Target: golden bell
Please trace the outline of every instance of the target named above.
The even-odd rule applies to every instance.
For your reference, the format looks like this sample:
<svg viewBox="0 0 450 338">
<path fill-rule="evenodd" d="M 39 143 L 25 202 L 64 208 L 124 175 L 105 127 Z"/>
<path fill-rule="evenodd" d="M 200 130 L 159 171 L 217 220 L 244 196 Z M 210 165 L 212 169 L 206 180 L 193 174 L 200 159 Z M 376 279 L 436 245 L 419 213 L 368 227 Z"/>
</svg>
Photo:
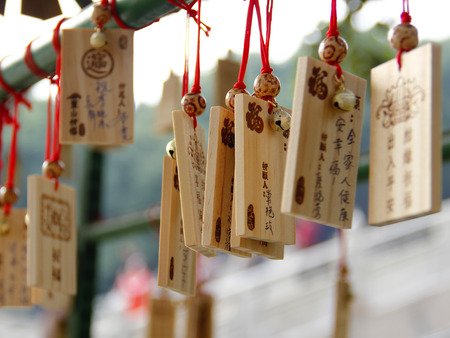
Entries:
<svg viewBox="0 0 450 338">
<path fill-rule="evenodd" d="M 62 174 L 64 170 L 64 164 L 61 160 L 55 161 L 53 161 L 45 160 L 42 166 L 42 172 L 43 176 L 51 179 L 54 178 L 59 178 Z"/>
<path fill-rule="evenodd" d="M 7 234 L 8 234 L 9 230 L 10 230 L 9 225 L 6 221 L 2 221 L 0 224 L 0 235 L 3 236 Z"/>
<path fill-rule="evenodd" d="M 176 159 L 176 146 L 175 139 L 173 139 L 167 144 L 166 148 L 166 152 L 172 159 Z"/>
<path fill-rule="evenodd" d="M 12 205 L 17 201 L 19 193 L 18 189 L 14 188 L 7 188 L 6 186 L 2 186 L 0 189 L 0 200 L 4 206 L 6 204 Z"/>
<path fill-rule="evenodd" d="M 280 131 L 284 132 L 290 129 L 291 119 L 291 115 L 286 111 L 280 107 L 279 106 L 275 106 L 272 111 L 269 118 L 269 122 L 272 129 L 276 131 Z"/>
<path fill-rule="evenodd" d="M 336 108 L 344 112 L 347 112 L 353 110 L 356 105 L 356 98 L 355 94 L 351 91 L 347 89 L 343 88 L 339 88 L 336 92 L 332 100 L 332 105 Z"/>
<path fill-rule="evenodd" d="M 101 49 L 105 48 L 108 44 L 108 38 L 106 34 L 101 30 L 97 30 L 91 35 L 90 40 L 90 44 L 93 48 L 97 49 Z"/>
</svg>

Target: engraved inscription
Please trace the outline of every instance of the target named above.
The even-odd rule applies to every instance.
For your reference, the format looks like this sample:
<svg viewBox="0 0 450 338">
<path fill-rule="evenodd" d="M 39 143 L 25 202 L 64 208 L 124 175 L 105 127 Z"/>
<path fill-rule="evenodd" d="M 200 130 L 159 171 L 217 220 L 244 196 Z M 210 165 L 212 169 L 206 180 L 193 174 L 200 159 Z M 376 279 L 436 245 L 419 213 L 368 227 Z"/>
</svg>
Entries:
<svg viewBox="0 0 450 338">
<path fill-rule="evenodd" d="M 45 194 L 41 195 L 41 231 L 43 235 L 63 241 L 69 241 L 71 238 L 71 223 L 70 225 L 71 208 L 68 202 Z"/>
<path fill-rule="evenodd" d="M 90 77 L 96 79 L 102 79 L 106 77 L 111 74 L 114 68 L 114 60 L 111 54 L 106 50 L 100 50 L 92 48 L 85 53 L 82 58 L 81 63 L 82 68 L 85 74 Z"/>
<path fill-rule="evenodd" d="M 170 280 L 173 280 L 174 276 L 174 257 L 172 256 L 170 260 L 169 276 Z"/>
<path fill-rule="evenodd" d="M 324 82 L 325 77 L 326 78 L 328 74 L 326 71 L 322 71 L 320 67 L 313 67 L 312 72 L 312 74 L 308 81 L 308 92 L 313 96 L 317 96 L 321 100 L 325 100 L 328 94 L 328 90 L 327 86 Z"/>
<path fill-rule="evenodd" d="M 119 48 L 123 50 L 127 49 L 128 45 L 128 37 L 125 35 L 121 35 L 119 38 Z"/>
<path fill-rule="evenodd" d="M 262 111 L 262 107 L 255 102 L 249 102 L 248 105 L 248 110 L 246 114 L 246 118 L 247 126 L 250 130 L 255 131 L 258 133 L 262 132 L 264 128 L 264 124 L 263 119 L 258 114 Z"/>
<path fill-rule="evenodd" d="M 178 192 L 179 190 L 179 181 L 178 172 L 178 168 L 176 165 L 175 169 L 175 173 L 173 179 L 174 183 L 174 187 Z"/>
<path fill-rule="evenodd" d="M 221 238 L 221 219 L 219 216 L 216 221 L 215 235 L 215 239 L 217 243 L 219 243 Z"/>
<path fill-rule="evenodd" d="M 235 141 L 234 126 L 234 121 L 230 121 L 230 119 L 225 117 L 224 121 L 224 125 L 221 132 L 222 142 L 222 143 L 230 148 L 234 148 Z"/>
<path fill-rule="evenodd" d="M 419 113 L 420 107 L 420 103 L 424 101 L 425 97 L 425 91 L 417 84 L 415 79 L 409 79 L 405 80 L 403 77 L 399 77 L 396 84 L 387 90 L 385 94 L 385 97 L 376 111 L 376 116 L 377 120 L 381 119 L 383 128 L 388 128 L 396 125 L 399 123 L 405 122 L 415 117 Z"/>
<path fill-rule="evenodd" d="M 305 180 L 304 176 L 302 176 L 298 179 L 297 183 L 295 197 L 295 201 L 300 205 L 303 203 L 305 194 Z"/>
<path fill-rule="evenodd" d="M 247 226 L 251 231 L 254 230 L 255 226 L 255 220 L 254 207 L 251 203 L 248 207 L 247 212 Z"/>
</svg>

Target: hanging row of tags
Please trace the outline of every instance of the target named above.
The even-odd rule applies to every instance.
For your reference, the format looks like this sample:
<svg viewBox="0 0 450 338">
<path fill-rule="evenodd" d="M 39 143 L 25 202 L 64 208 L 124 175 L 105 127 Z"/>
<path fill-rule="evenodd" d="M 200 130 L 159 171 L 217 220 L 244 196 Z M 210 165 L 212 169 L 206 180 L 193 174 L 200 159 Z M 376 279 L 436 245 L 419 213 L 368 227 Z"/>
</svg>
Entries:
<svg viewBox="0 0 450 338">
<path fill-rule="evenodd" d="M 55 182 L 39 175 L 33 175 L 28 178 L 27 194 L 28 198 L 27 209 L 12 209 L 8 215 L 0 215 L 1 222 L 0 251 L 0 306 L 29 306 L 35 304 L 56 310 L 68 310 L 76 291 L 76 273 L 77 241 L 75 201 L 76 197 L 75 190 L 61 183 L 55 186 Z M 61 100 L 60 143 L 65 144 L 121 145 L 133 143 L 134 108 L 133 91 L 133 31 L 118 29 L 105 31 L 109 43 L 106 48 L 99 49 L 91 47 L 90 40 L 94 29 L 70 29 L 62 31 L 61 56 Z M 25 214 L 28 220 L 25 225 Z"/>
<path fill-rule="evenodd" d="M 356 95 L 356 104 L 353 110 L 344 113 L 332 106 L 332 99 L 337 89 L 335 78 L 335 67 L 309 57 L 299 57 L 290 130 L 283 132 L 274 131 L 269 125 L 271 111 L 268 102 L 252 96 L 241 94 L 236 96 L 234 112 L 221 107 L 211 107 L 208 148 L 205 141 L 205 132 L 201 126 L 194 127 L 191 119 L 181 111 L 173 111 L 173 124 L 175 136 L 175 160 L 168 156 L 164 158 L 160 232 L 159 285 L 187 295 L 195 294 L 196 264 L 195 252 L 208 257 L 215 256 L 218 251 L 241 257 L 250 257 L 254 254 L 273 259 L 282 259 L 285 245 L 295 244 L 295 216 L 341 229 L 351 229 L 356 189 L 366 85 L 365 80 L 344 71 L 345 87 Z M 385 225 L 439 211 L 441 201 L 441 114 L 440 97 L 441 73 L 440 46 L 429 44 L 403 55 L 401 71 L 395 59 L 372 69 L 371 96 L 372 103 L 370 166 L 369 223 L 373 225 Z"/>
</svg>

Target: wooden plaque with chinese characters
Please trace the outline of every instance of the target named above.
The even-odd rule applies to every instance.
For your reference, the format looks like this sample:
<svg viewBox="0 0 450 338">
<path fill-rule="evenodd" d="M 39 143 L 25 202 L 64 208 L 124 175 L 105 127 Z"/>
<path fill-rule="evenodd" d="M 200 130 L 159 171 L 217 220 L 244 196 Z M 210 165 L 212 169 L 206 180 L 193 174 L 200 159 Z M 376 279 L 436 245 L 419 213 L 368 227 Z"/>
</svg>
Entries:
<svg viewBox="0 0 450 338">
<path fill-rule="evenodd" d="M 344 72 L 345 88 L 352 91 L 356 96 L 357 101 L 354 110 L 345 113 L 332 106 L 332 99 L 337 88 L 334 77 L 336 72 L 335 67 L 309 57 L 300 57 L 298 62 L 295 91 L 293 103 L 293 114 L 287 159 L 282 201 L 282 212 L 293 215 L 319 223 L 343 229 L 351 228 L 356 188 L 365 93 L 366 81 L 349 73 Z"/>
<path fill-rule="evenodd" d="M 176 302 L 169 299 L 162 299 L 152 298 L 150 301 L 150 317 L 147 338 L 174 338 L 175 336 L 176 308 L 177 310 Z"/>
<path fill-rule="evenodd" d="M 133 143 L 134 113 L 133 82 L 133 30 L 107 29 L 103 31 L 108 36 L 108 46 L 103 49 L 94 49 L 90 44 L 90 38 L 94 31 L 93 29 L 69 29 L 62 31 L 61 56 L 61 106 L 60 141 L 65 144 L 82 143 L 100 145 L 119 145 Z"/>
<path fill-rule="evenodd" d="M 268 102 L 248 95 L 238 94 L 235 99 L 236 151 L 235 197 L 237 201 L 236 210 L 236 235 L 252 239 L 289 244 L 295 244 L 295 221 L 294 217 L 281 214 L 281 200 L 283 179 L 289 134 L 289 131 L 283 132 L 275 131 L 270 127 L 269 120 L 270 115 Z"/>
<path fill-rule="evenodd" d="M 54 182 L 38 175 L 30 175 L 28 179 L 28 199 L 27 203 L 30 222 L 28 230 L 28 285 L 37 287 L 51 291 L 55 291 L 72 295 L 76 294 L 76 251 L 77 235 L 75 219 L 75 190 L 60 183 L 56 191 Z"/>
<path fill-rule="evenodd" d="M 282 243 L 262 241 L 243 237 L 236 234 L 236 217 L 235 213 L 236 207 L 236 203 L 241 203 L 234 199 L 233 202 L 232 218 L 231 233 L 231 247 L 242 251 L 258 255 L 267 258 L 276 260 L 284 258 L 284 244 Z"/>
<path fill-rule="evenodd" d="M 441 82 L 441 48 L 437 45 L 428 44 L 420 48 L 402 54 L 402 67 L 400 71 L 396 59 L 389 61 L 373 69 L 371 73 L 371 133 L 369 195 L 369 225 L 385 225 L 439 211 L 441 206 Z"/>
<path fill-rule="evenodd" d="M 3 211 L 0 212 L 0 219 L 2 223 L 8 226 L 9 230 L 6 234 L 0 235 L 0 306 L 31 306 L 31 290 L 27 285 L 27 230 L 24 219 L 26 213 L 26 209 L 11 209 L 9 214 L 5 215 Z"/>
<path fill-rule="evenodd" d="M 31 289 L 31 297 L 32 303 L 48 310 L 52 311 L 56 311 L 68 314 L 71 309 L 73 301 L 73 296 L 57 292 L 42 289 L 33 287 Z"/>
<path fill-rule="evenodd" d="M 158 281 L 158 286 L 167 288 L 185 295 L 194 295 L 196 288 L 196 253 L 184 245 L 183 225 L 181 211 L 178 174 L 177 161 L 168 156 L 164 156 L 161 208 L 159 248 Z"/>
<path fill-rule="evenodd" d="M 202 231 L 206 165 L 206 150 L 205 131 L 199 124 L 194 131 L 192 119 L 181 110 L 173 111 L 173 121 L 176 144 L 176 158 L 178 167 L 179 183 L 185 243 L 186 246 L 208 257 L 218 255 L 215 250 L 201 246 Z"/>
<path fill-rule="evenodd" d="M 213 248 L 223 252 L 241 257 L 251 257 L 250 253 L 231 248 L 231 235 L 234 177 L 235 151 L 235 140 L 234 113 L 222 107 L 217 106 L 211 108 L 208 144 L 208 154 L 207 158 L 205 199 L 203 217 L 202 245 Z"/>
</svg>

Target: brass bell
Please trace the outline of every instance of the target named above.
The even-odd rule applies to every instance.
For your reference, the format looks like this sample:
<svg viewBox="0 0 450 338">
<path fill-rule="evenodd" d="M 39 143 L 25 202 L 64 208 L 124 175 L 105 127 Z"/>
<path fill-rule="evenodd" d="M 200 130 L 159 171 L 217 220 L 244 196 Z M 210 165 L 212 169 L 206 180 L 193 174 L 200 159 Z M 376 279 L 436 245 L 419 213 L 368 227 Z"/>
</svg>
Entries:
<svg viewBox="0 0 450 338">
<path fill-rule="evenodd" d="M 342 86 L 336 92 L 332 100 L 332 105 L 336 108 L 344 112 L 347 112 L 353 110 L 356 105 L 356 97 L 354 93 L 350 90 L 346 89 Z"/>
<path fill-rule="evenodd" d="M 8 233 L 10 229 L 9 225 L 4 219 L 0 224 L 0 235 L 3 236 L 7 234 L 8 234 Z"/>
<path fill-rule="evenodd" d="M 176 146 L 175 139 L 173 139 L 167 144 L 166 148 L 166 152 L 171 158 L 175 160 L 176 158 Z"/>
<path fill-rule="evenodd" d="M 27 227 L 31 226 L 30 225 L 30 217 L 28 213 L 26 213 L 24 218 L 24 222 Z"/>
<path fill-rule="evenodd" d="M 55 178 L 59 178 L 62 174 L 64 170 L 64 164 L 61 160 L 55 161 L 53 161 L 45 160 L 42 166 L 42 172 L 43 176 L 51 179 Z"/>
<path fill-rule="evenodd" d="M 0 200 L 4 206 L 6 204 L 12 205 L 17 201 L 19 194 L 19 193 L 18 189 L 14 188 L 7 188 L 6 186 L 2 186 L 0 189 Z"/>
<path fill-rule="evenodd" d="M 91 35 L 90 40 L 90 44 L 93 48 L 97 49 L 101 49 L 105 48 L 108 44 L 108 38 L 107 36 L 102 30 L 98 29 Z"/>
<path fill-rule="evenodd" d="M 275 131 L 280 131 L 284 132 L 290 129 L 291 119 L 291 115 L 286 111 L 279 106 L 278 105 L 273 108 L 271 115 L 270 113 L 269 121 L 271 128 Z"/>
</svg>

